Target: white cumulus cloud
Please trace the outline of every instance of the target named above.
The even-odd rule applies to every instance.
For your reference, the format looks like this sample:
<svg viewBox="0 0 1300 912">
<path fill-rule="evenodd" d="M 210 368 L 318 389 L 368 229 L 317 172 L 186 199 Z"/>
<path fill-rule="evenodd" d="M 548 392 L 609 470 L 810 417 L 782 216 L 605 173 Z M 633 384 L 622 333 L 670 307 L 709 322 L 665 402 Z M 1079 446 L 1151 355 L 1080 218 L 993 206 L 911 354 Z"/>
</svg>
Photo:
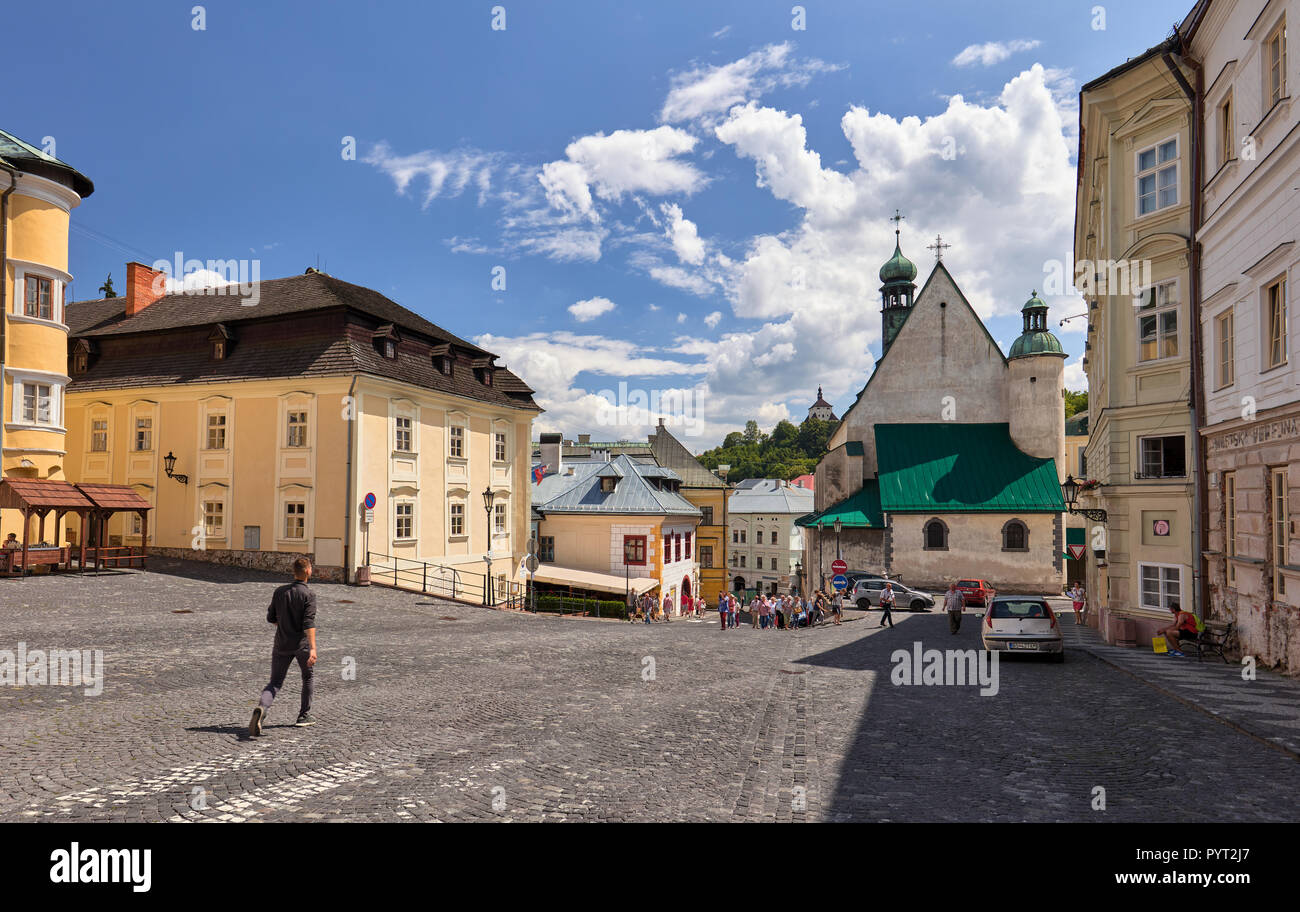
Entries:
<svg viewBox="0 0 1300 912">
<path fill-rule="evenodd" d="M 581 300 L 569 306 L 567 311 L 579 322 L 588 322 L 616 308 L 614 302 L 605 297 L 597 296 L 589 299 Z"/>
<path fill-rule="evenodd" d="M 953 58 L 952 63 L 957 66 L 962 67 L 974 65 L 991 66 L 1008 59 L 1012 54 L 1039 47 L 1041 42 L 1037 40 L 1017 39 L 1003 42 L 991 42 L 970 45 L 966 47 Z"/>
</svg>

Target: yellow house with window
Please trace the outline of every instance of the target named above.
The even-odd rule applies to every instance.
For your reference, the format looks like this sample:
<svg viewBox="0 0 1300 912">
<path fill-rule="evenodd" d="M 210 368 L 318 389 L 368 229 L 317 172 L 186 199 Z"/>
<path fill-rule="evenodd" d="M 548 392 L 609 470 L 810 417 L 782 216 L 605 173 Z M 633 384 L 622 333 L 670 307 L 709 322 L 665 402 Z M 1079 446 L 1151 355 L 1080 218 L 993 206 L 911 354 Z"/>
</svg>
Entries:
<svg viewBox="0 0 1300 912">
<path fill-rule="evenodd" d="M 494 579 L 510 579 L 524 552 L 529 526 L 529 449 L 531 420 L 539 412 L 529 388 L 490 354 L 373 291 L 311 269 L 301 276 L 260 282 L 254 296 L 236 286 L 200 292 L 165 293 L 165 275 L 133 262 L 124 297 L 68 305 L 67 476 L 74 481 L 130 484 L 154 509 L 151 551 L 279 571 L 298 554 L 309 554 L 325 578 L 340 578 L 370 564 L 408 569 L 427 563 L 434 573 L 482 577 L 490 562 Z M 125 514 L 115 517 L 106 544 L 140 544 L 141 527 Z"/>
<path fill-rule="evenodd" d="M 7 133 L 0 131 L 0 430 L 0 476 L 13 478 L 64 479 L 67 451 L 64 391 L 68 382 L 67 331 L 64 312 L 64 290 L 73 278 L 68 272 L 68 236 L 71 211 L 95 190 L 91 181 L 70 166 Z M 22 539 L 21 520 L 17 511 L 0 511 L 0 539 L 12 531 Z"/>
</svg>

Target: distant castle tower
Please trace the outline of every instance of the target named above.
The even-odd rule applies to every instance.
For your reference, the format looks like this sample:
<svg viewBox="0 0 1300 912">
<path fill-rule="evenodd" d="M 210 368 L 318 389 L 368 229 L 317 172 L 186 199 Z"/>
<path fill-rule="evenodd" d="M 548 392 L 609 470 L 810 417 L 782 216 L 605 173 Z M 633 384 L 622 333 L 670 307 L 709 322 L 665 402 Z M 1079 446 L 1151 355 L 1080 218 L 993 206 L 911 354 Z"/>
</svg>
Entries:
<svg viewBox="0 0 1300 912">
<path fill-rule="evenodd" d="M 822 388 L 820 385 L 818 389 L 817 399 L 812 406 L 809 407 L 807 418 L 815 418 L 821 420 L 839 421 L 838 417 L 834 413 L 831 404 L 824 400 Z"/>
</svg>

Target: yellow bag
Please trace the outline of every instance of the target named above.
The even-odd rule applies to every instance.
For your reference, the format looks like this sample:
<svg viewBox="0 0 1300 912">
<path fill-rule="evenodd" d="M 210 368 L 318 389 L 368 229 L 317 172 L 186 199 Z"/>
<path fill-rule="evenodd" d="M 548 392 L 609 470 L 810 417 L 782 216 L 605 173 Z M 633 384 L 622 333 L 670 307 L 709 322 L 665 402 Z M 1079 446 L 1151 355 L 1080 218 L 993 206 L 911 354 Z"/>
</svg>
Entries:
<svg viewBox="0 0 1300 912">
<path fill-rule="evenodd" d="M 1152 644 L 1153 652 L 1157 654 L 1168 653 L 1168 646 L 1166 638 L 1163 636 L 1157 636 L 1152 638 Z"/>
</svg>

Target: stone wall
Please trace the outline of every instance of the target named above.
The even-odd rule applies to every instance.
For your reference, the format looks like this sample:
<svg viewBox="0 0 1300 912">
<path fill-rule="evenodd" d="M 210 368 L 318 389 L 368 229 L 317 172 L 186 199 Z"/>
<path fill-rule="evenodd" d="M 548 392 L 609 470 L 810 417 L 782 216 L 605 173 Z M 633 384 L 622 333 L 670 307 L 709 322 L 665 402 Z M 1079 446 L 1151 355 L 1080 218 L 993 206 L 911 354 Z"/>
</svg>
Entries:
<svg viewBox="0 0 1300 912">
<path fill-rule="evenodd" d="M 148 554 L 183 561 L 203 561 L 220 565 L 280 574 L 291 577 L 293 561 L 303 555 L 296 552 L 237 550 L 199 550 L 184 548 L 150 547 Z M 343 582 L 343 567 L 313 565 L 313 580 L 327 582 Z M 307 552 L 306 557 L 314 562 L 314 554 Z"/>
<path fill-rule="evenodd" d="M 1059 514 L 1026 514 L 1013 517 L 1006 514 L 891 514 L 891 572 L 910 586 L 939 590 L 944 589 L 953 581 L 971 578 L 988 580 L 999 592 L 1054 595 L 1062 592 L 1064 575 L 1059 546 L 1060 541 Z M 1002 527 L 1014 517 L 1028 527 L 1028 551 L 1002 551 Z M 927 550 L 924 546 L 924 526 L 936 517 L 948 527 L 948 547 L 943 550 Z"/>
</svg>

